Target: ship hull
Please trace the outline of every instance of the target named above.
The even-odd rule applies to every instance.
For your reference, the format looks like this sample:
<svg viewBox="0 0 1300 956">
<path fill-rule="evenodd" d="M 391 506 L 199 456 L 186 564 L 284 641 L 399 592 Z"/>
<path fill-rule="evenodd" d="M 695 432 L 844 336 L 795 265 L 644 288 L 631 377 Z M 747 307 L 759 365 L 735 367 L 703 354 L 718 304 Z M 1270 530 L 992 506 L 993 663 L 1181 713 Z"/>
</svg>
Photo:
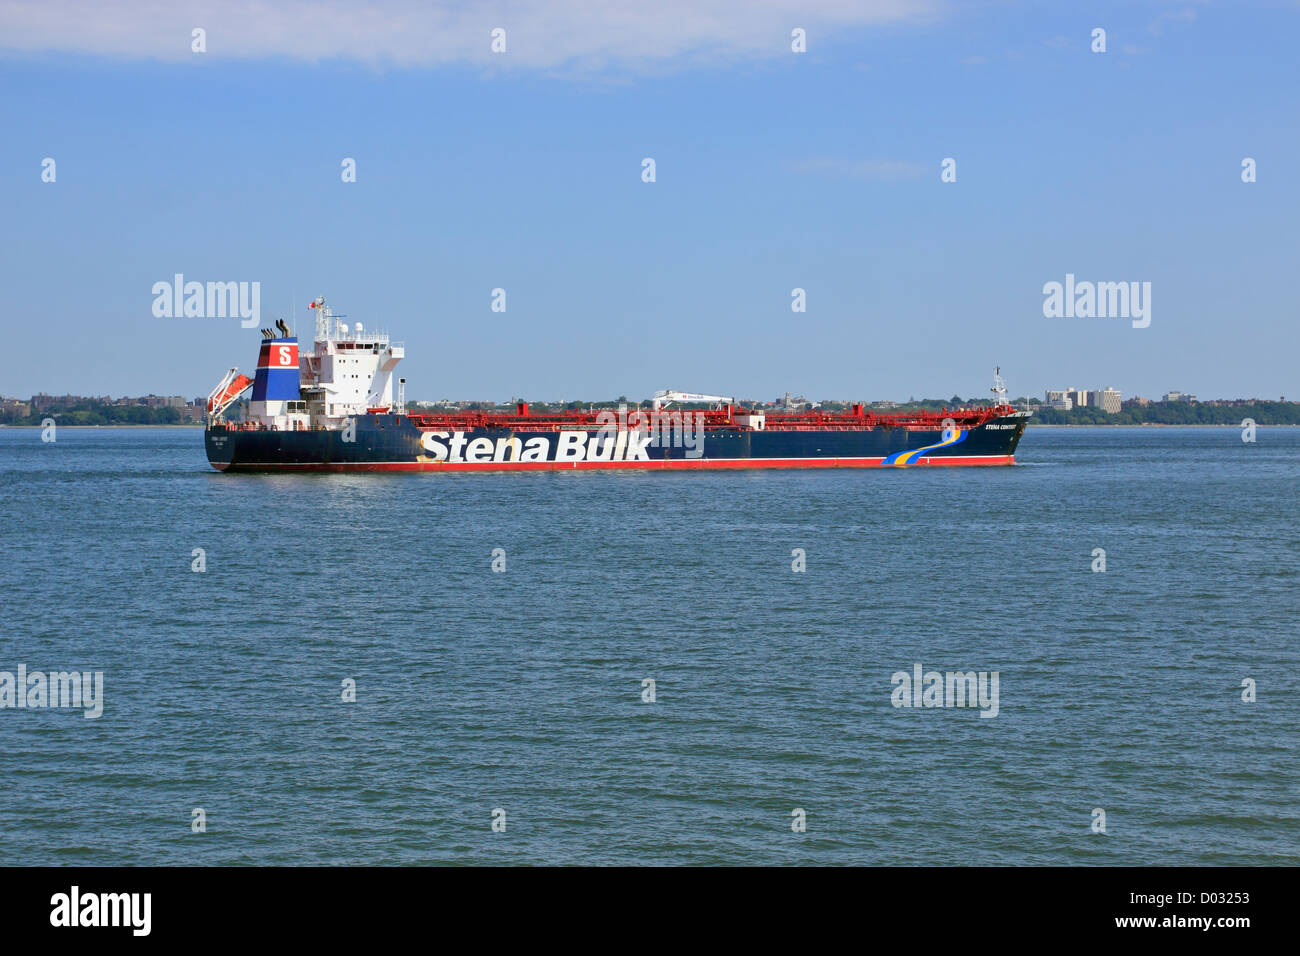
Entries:
<svg viewBox="0 0 1300 956">
<path fill-rule="evenodd" d="M 595 429 L 529 431 L 526 427 L 482 427 L 453 432 L 419 428 L 404 416 L 383 414 L 358 417 L 352 430 L 273 431 L 212 426 L 204 433 L 208 459 L 215 469 L 227 472 L 349 472 L 603 470 L 683 470 L 969 466 L 1010 465 L 1027 420 L 1018 414 L 998 417 L 972 428 L 947 431 L 899 427 L 805 430 L 706 429 L 693 445 L 679 435 L 646 442 L 644 434 Z"/>
</svg>

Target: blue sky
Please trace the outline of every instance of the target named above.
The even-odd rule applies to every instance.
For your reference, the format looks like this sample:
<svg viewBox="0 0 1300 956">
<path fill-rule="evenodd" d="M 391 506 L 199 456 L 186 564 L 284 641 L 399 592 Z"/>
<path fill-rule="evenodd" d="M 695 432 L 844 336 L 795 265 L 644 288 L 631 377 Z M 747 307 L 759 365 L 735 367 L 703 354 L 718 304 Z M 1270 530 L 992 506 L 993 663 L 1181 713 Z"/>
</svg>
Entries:
<svg viewBox="0 0 1300 956">
<path fill-rule="evenodd" d="M 408 398 L 597 399 L 670 387 L 723 394 L 877 399 L 984 394 L 999 364 L 1014 396 L 1065 386 L 1118 386 L 1126 396 L 1179 389 L 1207 397 L 1297 397 L 1296 215 L 1300 208 L 1300 6 L 1295 3 L 907 4 L 765 3 L 750 17 L 729 3 L 665 4 L 654 22 L 568 3 L 413 6 L 394 0 L 363 7 L 333 2 L 318 23 L 131 3 L 109 23 L 92 3 L 15 3 L 0 13 L 0 271 L 5 293 L 0 394 L 205 394 L 229 365 L 251 368 L 260 336 L 234 319 L 155 318 L 151 286 L 179 272 L 194 281 L 260 281 L 263 326 L 282 316 L 309 334 L 308 301 L 321 292 L 353 320 L 383 326 L 407 345 Z M 1151 282 L 1152 320 L 1044 318 L 1042 285 L 1070 273 L 1082 280 Z M 190 24 L 208 23 L 208 53 L 190 53 Z M 790 53 L 789 29 L 808 29 L 808 53 Z M 491 27 L 507 28 L 507 53 L 488 51 Z M 1090 52 L 1092 28 L 1107 29 L 1107 53 Z M 340 181 L 342 158 L 356 158 L 357 183 Z M 1257 160 L 1258 182 L 1241 182 L 1242 158 Z M 957 160 L 957 182 L 939 181 L 944 157 Z M 807 312 L 790 311 L 792 288 L 806 289 Z M 41 182 L 42 158 L 56 159 L 57 182 Z M 642 158 L 656 159 L 657 182 L 641 182 Z M 489 310 L 495 287 L 506 289 L 507 312 Z"/>
</svg>

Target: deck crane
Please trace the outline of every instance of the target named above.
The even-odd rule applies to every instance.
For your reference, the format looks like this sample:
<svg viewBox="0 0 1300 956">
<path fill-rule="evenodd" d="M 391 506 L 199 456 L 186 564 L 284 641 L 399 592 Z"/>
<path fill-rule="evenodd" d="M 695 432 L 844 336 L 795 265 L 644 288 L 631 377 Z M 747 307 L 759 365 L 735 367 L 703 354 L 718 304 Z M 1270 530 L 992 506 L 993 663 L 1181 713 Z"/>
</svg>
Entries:
<svg viewBox="0 0 1300 956">
<path fill-rule="evenodd" d="M 736 403 L 734 397 L 729 397 L 685 392 L 668 389 L 658 391 L 653 395 L 652 406 L 655 411 L 674 402 L 707 402 L 722 405 L 732 405 Z"/>
</svg>

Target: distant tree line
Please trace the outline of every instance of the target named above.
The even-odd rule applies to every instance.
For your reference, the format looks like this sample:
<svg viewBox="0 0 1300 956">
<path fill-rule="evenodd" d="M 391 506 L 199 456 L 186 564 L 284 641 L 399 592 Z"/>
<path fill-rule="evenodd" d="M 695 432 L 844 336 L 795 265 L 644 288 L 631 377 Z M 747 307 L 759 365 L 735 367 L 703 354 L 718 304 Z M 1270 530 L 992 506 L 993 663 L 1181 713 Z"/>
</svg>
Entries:
<svg viewBox="0 0 1300 956">
<path fill-rule="evenodd" d="M 1251 418 L 1259 425 L 1300 425 L 1300 402 L 1261 402 L 1235 405 L 1209 405 L 1201 403 L 1179 402 L 1154 403 L 1147 406 L 1131 406 L 1111 415 L 1101 409 L 1087 406 L 1066 411 L 1043 407 L 1034 413 L 1033 421 L 1040 424 L 1101 425 L 1130 425 L 1153 424 L 1186 425 L 1240 425 L 1243 419 Z"/>
<path fill-rule="evenodd" d="M 0 412 L 0 423 L 20 426 L 24 425 L 39 426 L 45 418 L 52 418 L 60 425 L 160 425 L 181 424 L 185 422 L 182 410 L 175 407 L 151 407 L 143 405 L 110 405 L 88 402 L 84 402 L 20 416 L 14 411 Z"/>
</svg>

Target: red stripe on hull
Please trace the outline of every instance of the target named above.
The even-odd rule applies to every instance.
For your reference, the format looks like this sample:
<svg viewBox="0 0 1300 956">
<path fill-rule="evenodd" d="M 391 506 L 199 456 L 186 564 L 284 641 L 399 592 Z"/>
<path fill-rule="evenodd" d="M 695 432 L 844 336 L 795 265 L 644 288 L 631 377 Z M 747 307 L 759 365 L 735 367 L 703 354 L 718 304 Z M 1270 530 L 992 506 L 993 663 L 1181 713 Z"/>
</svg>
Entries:
<svg viewBox="0 0 1300 956">
<path fill-rule="evenodd" d="M 411 461 L 340 463 L 272 463 L 235 465 L 234 470 L 324 472 L 521 471 L 592 470 L 703 470 L 777 468 L 869 468 L 882 466 L 883 458 L 787 458 L 783 459 L 675 459 L 623 462 L 580 461 L 576 462 L 431 462 Z M 1014 455 L 1001 456 L 950 456 L 921 459 L 906 466 L 887 466 L 894 467 L 969 466 L 1005 466 L 1014 464 Z M 231 467 L 223 463 L 210 463 L 219 470 L 226 471 Z"/>
</svg>

